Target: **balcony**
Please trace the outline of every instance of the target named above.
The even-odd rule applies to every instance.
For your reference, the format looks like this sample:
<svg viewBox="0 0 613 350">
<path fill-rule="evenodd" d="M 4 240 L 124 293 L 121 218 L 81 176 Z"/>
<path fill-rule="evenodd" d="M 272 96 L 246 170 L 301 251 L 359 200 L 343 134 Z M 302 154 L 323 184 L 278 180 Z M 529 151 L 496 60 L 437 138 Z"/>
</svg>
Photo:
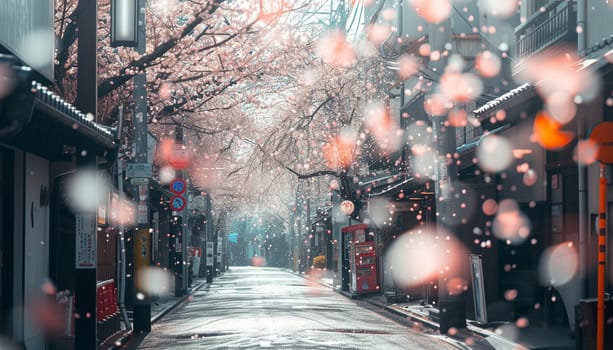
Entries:
<svg viewBox="0 0 613 350">
<path fill-rule="evenodd" d="M 576 2 L 572 0 L 558 1 L 551 1 L 545 6 L 528 18 L 526 22 L 516 28 L 515 32 L 517 43 L 517 54 L 520 63 L 530 56 L 549 48 L 556 44 L 565 43 L 576 46 L 577 38 L 576 27 L 577 25 Z"/>
</svg>

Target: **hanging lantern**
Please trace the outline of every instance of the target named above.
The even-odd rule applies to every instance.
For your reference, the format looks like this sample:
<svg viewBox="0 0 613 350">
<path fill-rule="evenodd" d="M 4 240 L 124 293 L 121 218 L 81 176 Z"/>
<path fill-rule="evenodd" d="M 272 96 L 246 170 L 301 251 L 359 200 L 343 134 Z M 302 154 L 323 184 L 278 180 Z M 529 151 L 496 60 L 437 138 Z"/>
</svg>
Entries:
<svg viewBox="0 0 613 350">
<path fill-rule="evenodd" d="M 340 204 L 340 209 L 343 214 L 347 216 L 348 216 L 352 215 L 355 209 L 355 206 L 353 202 L 349 200 L 346 200 L 341 203 Z"/>
</svg>

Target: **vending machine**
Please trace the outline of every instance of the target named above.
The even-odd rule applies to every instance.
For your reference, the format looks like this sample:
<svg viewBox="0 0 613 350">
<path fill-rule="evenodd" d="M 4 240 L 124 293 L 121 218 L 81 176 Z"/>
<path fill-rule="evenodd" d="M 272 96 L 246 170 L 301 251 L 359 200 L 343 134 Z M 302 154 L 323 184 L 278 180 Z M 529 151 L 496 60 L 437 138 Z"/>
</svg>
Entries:
<svg viewBox="0 0 613 350">
<path fill-rule="evenodd" d="M 379 291 L 378 280 L 377 278 L 376 253 L 374 242 L 371 241 L 367 242 L 355 242 L 351 244 L 350 267 L 351 265 L 351 293 L 358 294 L 363 294 L 377 292 Z"/>
<path fill-rule="evenodd" d="M 342 228 L 343 239 L 342 243 L 343 253 L 343 285 L 347 287 L 343 289 L 355 296 L 379 291 L 377 268 L 377 259 L 374 239 L 374 235 L 370 231 L 368 225 L 364 224 L 358 224 Z"/>
</svg>

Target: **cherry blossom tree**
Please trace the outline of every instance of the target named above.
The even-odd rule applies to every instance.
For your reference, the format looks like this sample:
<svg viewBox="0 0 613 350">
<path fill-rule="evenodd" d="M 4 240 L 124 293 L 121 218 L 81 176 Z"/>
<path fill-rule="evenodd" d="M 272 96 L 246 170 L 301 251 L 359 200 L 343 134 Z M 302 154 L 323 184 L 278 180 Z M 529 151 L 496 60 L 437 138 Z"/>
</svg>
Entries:
<svg viewBox="0 0 613 350">
<path fill-rule="evenodd" d="M 266 1 L 240 1 L 208 0 L 182 1 L 150 0 L 147 5 L 147 48 L 142 56 L 131 48 L 110 48 L 110 0 L 99 0 L 98 61 L 98 121 L 109 125 L 117 122 L 119 106 L 125 106 L 128 112 L 133 108 L 133 77 L 144 71 L 147 76 L 149 129 L 161 138 L 172 135 L 176 127 L 182 127 L 194 159 L 190 173 L 195 183 L 203 187 L 215 187 L 230 207 L 265 199 L 272 203 L 286 203 L 288 198 L 278 198 L 292 192 L 298 178 L 337 173 L 358 161 L 359 147 L 369 132 L 362 120 L 368 104 L 383 98 L 380 87 L 389 85 L 383 66 L 369 41 L 350 44 L 342 30 L 330 30 L 330 23 L 324 23 L 315 16 L 329 1 L 286 0 Z M 58 91 L 70 101 L 76 97 L 76 36 L 80 3 L 76 0 L 56 2 L 56 29 L 58 40 L 55 73 Z M 360 2 L 351 2 L 334 15 L 334 26 L 345 27 L 350 9 Z M 127 136 L 131 113 L 127 113 Z M 339 146 L 340 137 L 346 144 Z"/>
</svg>

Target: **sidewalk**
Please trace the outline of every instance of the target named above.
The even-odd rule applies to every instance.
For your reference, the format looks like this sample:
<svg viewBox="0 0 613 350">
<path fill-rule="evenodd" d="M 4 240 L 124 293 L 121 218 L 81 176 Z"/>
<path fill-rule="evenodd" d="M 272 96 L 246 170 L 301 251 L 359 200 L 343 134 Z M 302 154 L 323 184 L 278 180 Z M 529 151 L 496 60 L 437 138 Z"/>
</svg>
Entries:
<svg viewBox="0 0 613 350">
<path fill-rule="evenodd" d="M 473 321 L 467 320 L 467 328 L 449 336 L 460 343 L 464 344 L 479 345 L 479 348 L 501 350 L 553 349 L 564 350 L 575 349 L 575 339 L 571 338 L 568 329 L 557 327 L 533 327 L 519 328 L 510 323 L 482 326 Z M 440 327 L 437 321 L 432 317 L 430 311 L 436 309 L 428 305 L 422 305 L 418 302 L 388 303 L 384 295 L 380 294 L 361 296 L 360 299 L 388 311 L 404 317 L 421 325 L 438 331 Z M 318 280 L 320 284 L 324 285 L 334 290 L 339 291 L 334 285 L 332 277 L 324 273 L 320 278 L 302 275 L 306 278 Z M 340 293 L 349 297 L 353 297 L 345 293 Z"/>
<path fill-rule="evenodd" d="M 179 297 L 172 295 L 161 297 L 151 303 L 151 323 L 153 324 L 166 314 L 192 295 L 196 291 L 206 286 L 207 286 L 205 278 L 198 278 L 193 280 L 191 288 L 188 288 L 188 292 L 184 295 Z M 131 340 L 134 336 L 133 330 L 125 330 L 120 332 L 119 332 L 114 336 L 106 340 L 98 349 L 111 350 L 121 349 L 120 348 Z"/>
<path fill-rule="evenodd" d="M 447 335 L 458 343 L 463 344 L 477 345 L 476 348 L 483 349 L 506 350 L 541 350 L 550 349 L 567 350 L 575 349 L 575 340 L 570 337 L 568 329 L 552 327 L 547 328 L 537 327 L 518 328 L 511 324 L 499 324 L 488 327 L 481 326 L 467 319 L 467 329 L 458 330 L 454 335 Z M 372 295 L 363 296 L 359 299 L 388 311 L 404 317 L 422 326 L 439 331 L 439 325 L 430 315 L 433 307 L 415 302 L 394 303 L 388 304 L 384 295 L 381 293 Z M 193 292 L 207 286 L 205 279 L 196 279 L 186 295 L 179 297 L 171 296 L 157 300 L 152 303 L 152 324 L 158 320 L 179 304 L 191 296 Z M 131 331 L 123 331 L 113 339 L 106 341 L 107 346 L 100 349 L 118 349 L 129 341 L 135 334 Z M 334 285 L 332 277 L 324 272 L 315 276 L 304 274 L 298 274 L 307 279 L 313 280 L 333 290 L 339 291 Z M 353 297 L 345 293 L 340 293 L 349 297 Z"/>
</svg>

